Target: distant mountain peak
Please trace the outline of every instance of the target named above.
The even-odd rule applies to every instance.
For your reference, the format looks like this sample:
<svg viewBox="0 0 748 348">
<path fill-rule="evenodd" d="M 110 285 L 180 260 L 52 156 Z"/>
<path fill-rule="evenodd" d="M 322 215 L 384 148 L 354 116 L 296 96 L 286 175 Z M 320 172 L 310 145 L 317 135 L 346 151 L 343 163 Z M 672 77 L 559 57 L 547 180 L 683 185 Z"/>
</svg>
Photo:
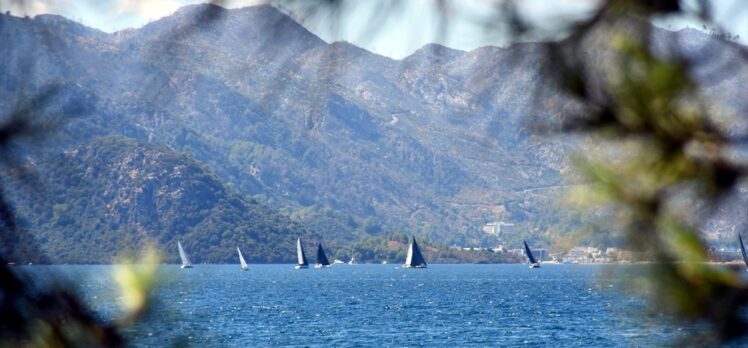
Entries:
<svg viewBox="0 0 748 348">
<path fill-rule="evenodd" d="M 430 43 L 423 46 L 402 60 L 404 63 L 433 64 L 437 65 L 446 63 L 466 53 L 465 51 L 454 49 L 435 43 Z"/>
<path fill-rule="evenodd" d="M 231 51 L 242 57 L 261 55 L 265 55 L 277 61 L 281 61 L 313 48 L 325 45 L 324 41 L 309 31 L 288 15 L 270 5 L 260 5 L 234 9 L 228 9 L 212 4 L 200 4 L 184 6 L 171 15 L 160 19 L 130 33 L 130 39 L 139 42 L 143 40 L 162 39 L 181 41 L 185 40 L 200 41 L 213 45 L 231 47 Z"/>
<path fill-rule="evenodd" d="M 228 11 L 227 9 L 219 5 L 212 3 L 203 3 L 197 4 L 188 5 L 181 7 L 171 15 L 173 16 L 194 14 L 196 13 L 217 12 L 221 12 Z"/>
<path fill-rule="evenodd" d="M 423 46 L 413 53 L 420 52 L 425 53 L 442 55 L 449 54 L 462 54 L 466 51 L 451 48 L 437 43 L 428 43 Z"/>
</svg>

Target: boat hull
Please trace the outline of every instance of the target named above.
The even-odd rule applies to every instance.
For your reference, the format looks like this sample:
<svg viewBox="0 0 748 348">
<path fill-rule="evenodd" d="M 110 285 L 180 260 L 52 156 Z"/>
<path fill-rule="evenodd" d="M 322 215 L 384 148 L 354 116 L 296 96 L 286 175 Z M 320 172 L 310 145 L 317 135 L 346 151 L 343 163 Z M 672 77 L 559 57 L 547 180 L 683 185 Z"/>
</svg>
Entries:
<svg viewBox="0 0 748 348">
<path fill-rule="evenodd" d="M 427 266 L 425 265 L 417 265 L 413 266 L 406 264 L 405 264 L 401 267 L 406 268 L 423 269 L 427 268 Z"/>
<path fill-rule="evenodd" d="M 193 266 L 191 265 L 182 265 L 181 267 L 182 269 L 186 269 L 193 268 Z"/>
<path fill-rule="evenodd" d="M 331 266 L 329 265 L 316 264 L 315 267 L 316 268 L 328 268 Z"/>
<path fill-rule="evenodd" d="M 532 263 L 534 264 L 530 264 L 529 267 L 529 268 L 533 269 L 534 268 L 540 268 L 540 265 L 537 263 Z"/>
<path fill-rule="evenodd" d="M 295 269 L 306 269 L 310 266 L 306 265 L 297 265 L 296 264 Z"/>
</svg>

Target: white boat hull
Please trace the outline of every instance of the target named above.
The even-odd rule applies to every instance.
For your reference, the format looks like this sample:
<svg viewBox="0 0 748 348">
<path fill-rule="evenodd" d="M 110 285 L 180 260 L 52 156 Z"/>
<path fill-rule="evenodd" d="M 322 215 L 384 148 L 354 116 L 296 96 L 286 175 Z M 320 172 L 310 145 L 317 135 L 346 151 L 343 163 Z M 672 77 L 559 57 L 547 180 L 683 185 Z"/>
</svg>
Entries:
<svg viewBox="0 0 748 348">
<path fill-rule="evenodd" d="M 295 269 L 306 269 L 310 266 L 306 265 L 297 265 L 296 264 Z"/>
<path fill-rule="evenodd" d="M 540 265 L 537 263 L 532 263 L 534 264 L 530 264 L 529 267 L 529 268 L 533 269 L 534 268 L 540 268 Z"/>
<path fill-rule="evenodd" d="M 329 265 L 316 264 L 315 267 L 316 268 L 328 268 L 331 266 Z"/>
<path fill-rule="evenodd" d="M 423 269 L 428 267 L 425 265 L 419 265 L 413 266 L 406 264 L 405 263 L 402 267 L 402 268 L 406 268 Z"/>
<path fill-rule="evenodd" d="M 191 265 L 182 265 L 181 268 L 184 269 L 193 268 L 193 266 Z"/>
</svg>

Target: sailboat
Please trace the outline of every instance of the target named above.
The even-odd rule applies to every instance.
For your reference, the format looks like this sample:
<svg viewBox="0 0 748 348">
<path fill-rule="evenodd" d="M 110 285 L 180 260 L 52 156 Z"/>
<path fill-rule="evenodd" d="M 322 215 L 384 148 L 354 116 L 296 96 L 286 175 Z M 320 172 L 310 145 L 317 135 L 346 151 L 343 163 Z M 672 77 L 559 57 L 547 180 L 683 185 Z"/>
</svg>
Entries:
<svg viewBox="0 0 748 348">
<path fill-rule="evenodd" d="M 746 264 L 746 267 L 748 267 L 748 256 L 746 253 L 745 247 L 741 236 L 738 232 L 739 243 L 744 263 Z"/>
<path fill-rule="evenodd" d="M 331 267 L 329 261 L 326 256 L 322 247 L 321 243 L 318 244 L 317 257 L 317 262 L 315 266 L 315 268 Z"/>
<path fill-rule="evenodd" d="M 528 262 L 530 263 L 529 268 L 540 268 L 540 265 L 534 257 L 526 241 L 523 241 L 524 246 L 527 258 L 528 258 Z"/>
<path fill-rule="evenodd" d="M 426 268 L 427 264 L 414 237 L 413 237 L 410 245 L 408 251 L 405 264 L 404 263 L 403 268 Z"/>
<path fill-rule="evenodd" d="M 241 267 L 241 268 L 243 271 L 247 271 L 248 270 L 248 266 L 238 246 L 237 249 L 237 250 Z"/>
<path fill-rule="evenodd" d="M 192 268 L 192 265 L 187 255 L 182 246 L 180 241 L 178 239 L 178 248 L 181 261 L 181 268 L 184 269 L 188 268 Z"/>
<path fill-rule="evenodd" d="M 297 241 L 297 253 L 298 263 L 295 267 L 295 269 L 304 269 L 308 268 L 308 263 L 302 246 L 300 238 L 298 238 Z"/>
</svg>

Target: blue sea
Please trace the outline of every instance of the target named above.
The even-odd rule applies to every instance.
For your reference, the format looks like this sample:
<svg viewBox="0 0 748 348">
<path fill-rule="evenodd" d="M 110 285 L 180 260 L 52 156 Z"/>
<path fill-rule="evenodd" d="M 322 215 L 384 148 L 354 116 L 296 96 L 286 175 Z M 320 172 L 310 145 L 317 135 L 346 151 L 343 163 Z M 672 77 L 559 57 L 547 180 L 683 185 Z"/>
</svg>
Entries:
<svg viewBox="0 0 748 348">
<path fill-rule="evenodd" d="M 143 347 L 182 344 L 197 347 L 268 347 L 291 346 L 314 347 L 492 346 L 521 347 L 647 347 L 671 344 L 688 330 L 673 324 L 661 316 L 649 313 L 644 300 L 620 289 L 625 272 L 618 272 L 629 266 L 545 265 L 539 269 L 530 269 L 523 265 L 435 265 L 425 269 L 402 269 L 396 265 L 338 265 L 325 269 L 294 270 L 292 265 L 250 265 L 250 271 L 242 272 L 237 265 L 200 265 L 184 270 L 176 266 L 164 266 L 159 270 L 160 285 L 155 292 L 157 304 L 145 319 L 125 332 L 130 344 Z M 113 266 L 32 266 L 35 274 L 62 274 L 74 280 L 86 301 L 105 319 L 112 319 L 119 309 L 119 295 L 112 279 Z"/>
</svg>

